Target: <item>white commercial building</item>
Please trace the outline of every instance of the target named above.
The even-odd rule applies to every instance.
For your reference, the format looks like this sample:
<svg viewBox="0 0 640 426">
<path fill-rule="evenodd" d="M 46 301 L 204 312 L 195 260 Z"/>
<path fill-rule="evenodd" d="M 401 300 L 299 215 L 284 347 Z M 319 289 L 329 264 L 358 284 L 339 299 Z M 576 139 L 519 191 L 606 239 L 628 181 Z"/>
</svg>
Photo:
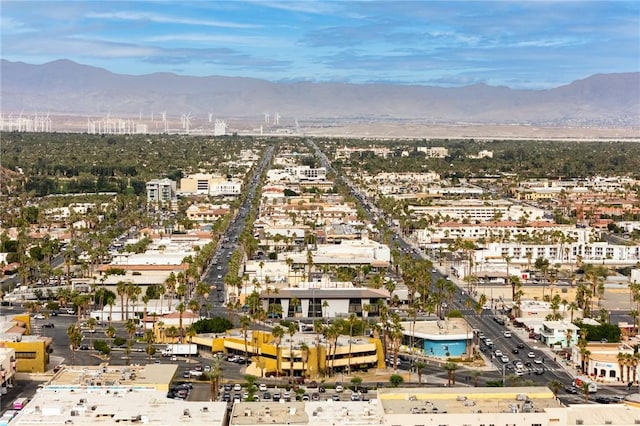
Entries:
<svg viewBox="0 0 640 426">
<path fill-rule="evenodd" d="M 176 195 L 176 182 L 166 178 L 164 179 L 155 179 L 146 183 L 147 197 L 147 202 L 153 204 L 171 203 L 174 199 Z"/>
</svg>

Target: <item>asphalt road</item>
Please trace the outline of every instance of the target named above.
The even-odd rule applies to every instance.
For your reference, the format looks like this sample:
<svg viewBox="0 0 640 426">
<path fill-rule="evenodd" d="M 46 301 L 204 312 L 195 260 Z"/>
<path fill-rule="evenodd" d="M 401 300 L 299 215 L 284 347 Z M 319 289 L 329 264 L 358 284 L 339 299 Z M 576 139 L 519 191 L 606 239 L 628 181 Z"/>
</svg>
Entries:
<svg viewBox="0 0 640 426">
<path fill-rule="evenodd" d="M 224 282 L 224 276 L 229 272 L 228 265 L 229 260 L 237 246 L 238 239 L 243 230 L 254 199 L 256 195 L 256 191 L 261 174 L 270 163 L 273 155 L 274 147 L 272 145 L 266 149 L 265 154 L 256 168 L 252 177 L 246 198 L 243 203 L 239 208 L 237 214 L 231 223 L 218 246 L 215 254 L 210 266 L 204 274 L 202 280 L 216 290 L 210 293 L 209 300 L 213 307 L 211 316 L 216 316 L 227 317 L 228 311 L 224 306 L 226 293 Z"/>
</svg>

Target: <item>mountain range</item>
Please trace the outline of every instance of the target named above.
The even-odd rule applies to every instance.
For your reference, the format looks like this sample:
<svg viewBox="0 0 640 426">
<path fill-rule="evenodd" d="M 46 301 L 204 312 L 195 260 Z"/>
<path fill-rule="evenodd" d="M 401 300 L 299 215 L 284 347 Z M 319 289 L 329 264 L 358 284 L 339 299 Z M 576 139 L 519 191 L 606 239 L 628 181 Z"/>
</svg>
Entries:
<svg viewBox="0 0 640 426">
<path fill-rule="evenodd" d="M 328 120 L 367 121 L 410 121 L 428 123 L 522 124 L 541 125 L 607 127 L 632 127 L 640 125 L 640 73 L 597 74 L 559 87 L 543 90 L 523 90 L 477 84 L 458 88 L 449 88 L 413 85 L 321 83 L 302 82 L 286 83 L 247 78 L 212 76 L 204 77 L 184 76 L 168 73 L 159 73 L 136 76 L 116 74 L 100 68 L 80 64 L 67 60 L 59 60 L 39 65 L 4 60 L 0 60 L 0 106 L 3 114 L 24 112 L 31 114 L 35 111 L 84 116 L 104 116 L 109 113 L 124 116 L 165 112 L 174 115 L 189 113 L 202 118 L 211 113 L 217 118 L 261 118 L 265 112 L 307 122 Z"/>
</svg>

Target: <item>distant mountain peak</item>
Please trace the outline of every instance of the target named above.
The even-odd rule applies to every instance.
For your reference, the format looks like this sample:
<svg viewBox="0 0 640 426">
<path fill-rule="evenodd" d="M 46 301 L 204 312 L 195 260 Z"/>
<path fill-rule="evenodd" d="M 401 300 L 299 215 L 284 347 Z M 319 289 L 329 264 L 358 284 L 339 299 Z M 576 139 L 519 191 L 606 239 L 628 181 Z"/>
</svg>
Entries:
<svg viewBox="0 0 640 426">
<path fill-rule="evenodd" d="M 212 112 L 218 117 L 260 117 L 267 110 L 298 119 L 366 117 L 370 120 L 412 120 L 430 123 L 465 122 L 500 124 L 522 123 L 561 126 L 640 126 L 640 73 L 596 74 L 560 87 L 544 90 L 521 90 L 478 83 L 463 87 L 452 88 L 385 84 L 369 84 L 317 83 L 302 81 L 276 83 L 257 79 L 214 76 L 202 77 L 184 76 L 166 72 L 143 75 L 122 75 L 62 58 L 39 66 L 4 60 L 0 62 L 2 78 L 1 107 L 3 112 L 46 110 L 52 113 L 88 115 L 103 114 L 105 110 L 123 116 L 164 111 L 171 114 L 180 114 L 189 111 L 199 117 Z"/>
</svg>

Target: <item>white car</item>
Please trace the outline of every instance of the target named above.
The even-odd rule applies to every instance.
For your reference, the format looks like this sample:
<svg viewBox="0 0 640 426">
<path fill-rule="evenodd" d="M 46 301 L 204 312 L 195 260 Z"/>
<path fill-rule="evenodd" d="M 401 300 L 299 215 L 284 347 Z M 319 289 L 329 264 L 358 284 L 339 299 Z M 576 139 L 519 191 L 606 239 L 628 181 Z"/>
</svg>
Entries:
<svg viewBox="0 0 640 426">
<path fill-rule="evenodd" d="M 510 331 L 505 331 L 504 330 L 503 335 L 505 338 L 510 338 L 512 335 Z"/>
<path fill-rule="evenodd" d="M 499 358 L 503 356 L 503 352 L 502 354 L 501 350 L 496 350 L 494 353 L 495 356 Z"/>
<path fill-rule="evenodd" d="M 338 393 L 342 392 L 344 388 L 343 387 L 341 384 L 337 384 L 335 388 L 335 392 L 339 392 Z"/>
<path fill-rule="evenodd" d="M 504 355 L 501 357 L 501 361 L 504 363 L 508 363 L 510 361 L 508 357 L 509 356 Z"/>
<path fill-rule="evenodd" d="M 43 314 L 37 313 L 39 314 L 35 314 L 33 318 L 36 319 L 45 319 L 45 316 Z"/>
<path fill-rule="evenodd" d="M 262 392 L 268 391 L 266 390 L 268 389 L 266 384 L 262 383 L 260 384 L 259 385 L 259 390 Z"/>
<path fill-rule="evenodd" d="M 527 353 L 528 358 L 536 358 L 536 356 L 534 352 L 528 352 L 528 355 Z"/>
<path fill-rule="evenodd" d="M 236 392 L 243 390 L 242 389 L 241 385 L 237 383 L 235 384 L 234 385 L 233 390 Z"/>
<path fill-rule="evenodd" d="M 543 362 L 542 358 L 535 358 L 534 361 L 535 364 L 542 364 Z"/>
</svg>

